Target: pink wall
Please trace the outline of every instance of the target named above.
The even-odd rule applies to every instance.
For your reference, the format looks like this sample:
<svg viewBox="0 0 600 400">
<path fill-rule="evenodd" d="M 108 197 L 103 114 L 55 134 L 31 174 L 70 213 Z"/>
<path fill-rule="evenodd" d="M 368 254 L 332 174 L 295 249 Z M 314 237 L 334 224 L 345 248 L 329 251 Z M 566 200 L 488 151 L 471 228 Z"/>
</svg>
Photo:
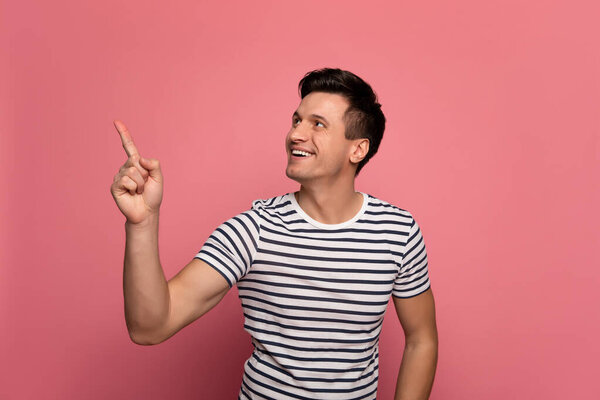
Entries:
<svg viewBox="0 0 600 400">
<path fill-rule="evenodd" d="M 244 329 L 236 290 L 232 290 L 218 307 L 158 347 L 140 347 L 129 341 L 123 315 L 122 280 L 124 221 L 109 192 L 113 177 L 126 158 L 111 120 L 118 118 L 126 122 L 143 156 L 160 158 L 165 178 L 165 194 L 161 212 L 160 255 L 168 279 L 189 262 L 218 223 L 249 207 L 252 200 L 294 191 L 298 184 L 285 178 L 284 138 L 297 103 L 296 84 L 305 71 L 324 66 L 339 66 L 363 76 L 377 90 L 389 123 L 379 153 L 362 172 L 356 187 L 409 210 L 418 218 L 428 247 L 430 273 L 437 306 L 441 350 L 432 399 L 600 399 L 598 372 L 600 321 L 599 267 L 600 55 L 597 2 L 538 1 L 358 2 L 199 2 L 101 2 L 20 0 L 0 3 L 0 204 L 1 208 L 0 289 L 0 399 L 228 399 L 237 396 L 244 361 L 252 348 Z M 391 303 L 382 333 L 379 399 L 391 399 L 403 345 L 402 331 Z"/>
</svg>

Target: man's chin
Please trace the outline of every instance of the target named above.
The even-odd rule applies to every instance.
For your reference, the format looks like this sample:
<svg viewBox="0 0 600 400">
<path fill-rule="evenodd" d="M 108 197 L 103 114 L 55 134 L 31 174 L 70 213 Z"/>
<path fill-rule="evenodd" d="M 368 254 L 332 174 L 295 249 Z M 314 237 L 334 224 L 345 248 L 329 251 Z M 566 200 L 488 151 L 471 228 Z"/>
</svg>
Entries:
<svg viewBox="0 0 600 400">
<path fill-rule="evenodd" d="M 288 167 L 286 170 L 286 176 L 291 179 L 301 184 L 306 181 L 306 177 L 303 176 L 299 174 L 292 172 Z"/>
</svg>

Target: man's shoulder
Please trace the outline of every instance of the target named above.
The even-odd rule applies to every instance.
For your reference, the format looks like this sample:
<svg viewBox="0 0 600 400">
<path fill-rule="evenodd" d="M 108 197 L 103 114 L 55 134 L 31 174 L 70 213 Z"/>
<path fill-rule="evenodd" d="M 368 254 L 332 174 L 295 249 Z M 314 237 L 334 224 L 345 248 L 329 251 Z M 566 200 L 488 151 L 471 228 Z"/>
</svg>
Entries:
<svg viewBox="0 0 600 400">
<path fill-rule="evenodd" d="M 405 219 L 406 218 L 412 218 L 412 213 L 406 209 L 397 205 L 397 203 L 393 203 L 382 199 L 367 193 L 365 193 L 368 197 L 368 206 L 371 211 L 368 215 L 381 215 L 394 216 Z"/>
<path fill-rule="evenodd" d="M 251 210 L 257 211 L 266 210 L 278 210 L 292 205 L 289 197 L 289 193 L 284 194 L 278 195 L 273 197 L 257 199 L 252 201 Z"/>
<path fill-rule="evenodd" d="M 290 193 L 267 198 L 253 200 L 250 207 L 238 212 L 224 221 L 220 227 L 226 226 L 230 227 L 235 226 L 243 226 L 246 231 L 251 227 L 254 227 L 255 231 L 259 232 L 263 221 L 270 220 L 289 214 L 291 208 Z"/>
</svg>

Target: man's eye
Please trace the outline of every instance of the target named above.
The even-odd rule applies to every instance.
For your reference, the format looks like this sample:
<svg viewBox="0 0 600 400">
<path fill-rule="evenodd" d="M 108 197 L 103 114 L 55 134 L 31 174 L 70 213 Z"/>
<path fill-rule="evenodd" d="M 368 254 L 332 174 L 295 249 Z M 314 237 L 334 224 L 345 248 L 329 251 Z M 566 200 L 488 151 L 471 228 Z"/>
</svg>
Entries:
<svg viewBox="0 0 600 400">
<path fill-rule="evenodd" d="M 298 118 L 294 118 L 293 121 L 293 125 L 297 125 L 300 121 Z"/>
<path fill-rule="evenodd" d="M 320 123 L 321 128 L 322 127 L 324 127 L 324 124 L 322 122 L 318 121 L 315 122 L 318 127 Z"/>
</svg>

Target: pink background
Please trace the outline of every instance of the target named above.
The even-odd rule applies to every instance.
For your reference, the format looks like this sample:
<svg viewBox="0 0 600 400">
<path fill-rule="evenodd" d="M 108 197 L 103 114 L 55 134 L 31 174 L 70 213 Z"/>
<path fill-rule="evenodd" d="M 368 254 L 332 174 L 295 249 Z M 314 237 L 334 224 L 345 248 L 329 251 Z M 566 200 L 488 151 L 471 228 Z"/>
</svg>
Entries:
<svg viewBox="0 0 600 400">
<path fill-rule="evenodd" d="M 244 362 L 251 350 L 235 288 L 214 310 L 159 346 L 141 347 L 129 341 L 123 316 L 122 267 L 125 237 L 124 221 L 109 192 L 113 177 L 126 158 L 111 120 L 122 119 L 128 126 L 143 156 L 161 160 L 166 190 L 161 210 L 160 255 L 168 279 L 189 262 L 218 223 L 250 207 L 251 201 L 297 190 L 297 183 L 285 178 L 284 138 L 298 100 L 296 84 L 306 71 L 330 65 L 352 70 L 374 86 L 389 122 L 379 152 L 360 174 L 356 188 L 410 210 L 419 221 L 428 247 L 430 274 L 436 302 L 440 341 L 439 362 L 431 399 L 600 399 L 598 368 L 600 326 L 599 295 L 600 51 L 597 2 L 585 1 L 305 2 L 107 1 L 14 1 L 0 3 L 0 160 L 1 166 L 0 399 L 228 399 L 237 397 Z M 390 303 L 381 338 L 380 400 L 392 398 L 403 347 L 403 333 Z"/>
</svg>

